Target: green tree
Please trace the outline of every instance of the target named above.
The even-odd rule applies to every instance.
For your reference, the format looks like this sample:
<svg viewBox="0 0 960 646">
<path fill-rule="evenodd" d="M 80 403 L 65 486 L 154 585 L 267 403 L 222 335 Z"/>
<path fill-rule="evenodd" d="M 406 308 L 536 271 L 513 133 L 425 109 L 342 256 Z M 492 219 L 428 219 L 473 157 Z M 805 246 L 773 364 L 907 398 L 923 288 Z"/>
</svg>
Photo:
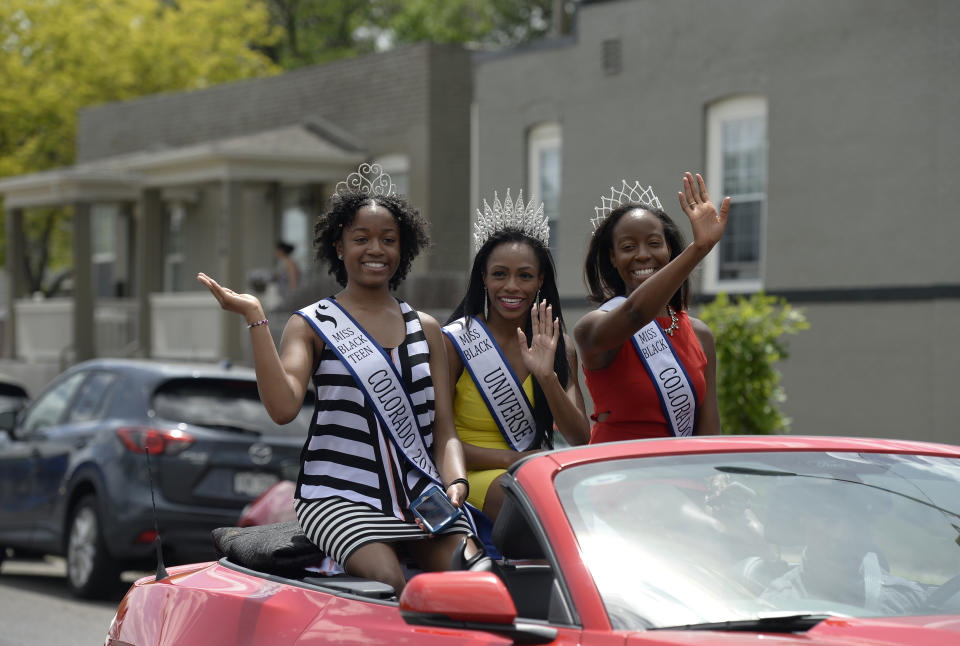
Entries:
<svg viewBox="0 0 960 646">
<path fill-rule="evenodd" d="M 557 0 L 269 0 L 271 22 L 282 34 L 280 39 L 264 50 L 275 62 L 288 69 L 381 50 L 400 44 L 427 41 L 439 43 L 459 43 L 473 48 L 504 47 L 534 40 L 553 30 L 563 31 L 572 19 L 573 2 Z"/>
<path fill-rule="evenodd" d="M 269 23 L 266 0 L 99 0 L 90 3 L 73 0 L 5 0 L 0 3 L 0 135 L 0 177 L 69 166 L 74 161 L 76 117 L 80 108 L 104 102 L 123 100 L 154 93 L 198 88 L 237 79 L 266 75 L 279 70 L 259 49 L 273 44 L 278 36 Z M 55 251 L 63 247 L 58 241 L 68 234 L 69 217 L 44 210 L 27 218 L 29 276 L 45 275 L 48 265 L 70 263 Z M 0 261 L 5 262 L 5 225 L 0 227 Z"/>
<path fill-rule="evenodd" d="M 789 356 L 784 335 L 793 334 L 810 327 L 802 311 L 791 306 L 785 299 L 760 293 L 734 301 L 721 292 L 716 300 L 700 309 L 698 316 L 711 327 L 716 343 L 718 372 L 717 387 L 721 421 L 724 432 L 735 434 L 767 434 L 788 432 L 790 421 L 777 407 L 787 399 L 780 381 L 781 375 L 774 365 Z"/>
</svg>

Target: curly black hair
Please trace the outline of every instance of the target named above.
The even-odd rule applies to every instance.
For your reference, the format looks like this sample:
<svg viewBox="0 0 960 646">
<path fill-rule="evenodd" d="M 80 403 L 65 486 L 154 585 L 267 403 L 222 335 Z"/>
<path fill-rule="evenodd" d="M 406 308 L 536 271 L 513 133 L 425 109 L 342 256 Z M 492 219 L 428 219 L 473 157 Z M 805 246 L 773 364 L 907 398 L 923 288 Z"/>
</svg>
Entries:
<svg viewBox="0 0 960 646">
<path fill-rule="evenodd" d="M 484 287 L 483 278 L 489 257 L 495 248 L 502 244 L 512 242 L 523 242 L 530 246 L 538 260 L 544 280 L 540 290 L 540 297 L 552 306 L 553 315 L 559 320 L 561 333 L 566 331 L 556 280 L 556 271 L 551 252 L 541 241 L 516 228 L 507 227 L 492 234 L 476 253 L 470 275 L 466 294 L 451 315 L 446 325 L 464 316 L 477 317 L 483 310 L 487 297 Z M 539 382 L 534 379 L 534 415 L 538 432 L 533 446 L 553 447 L 553 416 Z M 568 384 L 570 369 L 564 335 L 560 334 L 554 360 L 554 369 L 564 390 Z M 529 344 L 533 341 L 531 316 L 528 310 L 523 327 Z"/>
<path fill-rule="evenodd" d="M 337 255 L 336 245 L 342 238 L 343 230 L 352 224 L 359 209 L 372 204 L 380 205 L 390 211 L 398 225 L 400 241 L 400 262 L 389 283 L 390 288 L 394 289 L 405 279 L 416 256 L 430 245 L 429 222 L 402 197 L 394 195 L 386 196 L 376 196 L 355 192 L 338 193 L 331 197 L 326 211 L 319 216 L 314 227 L 314 240 L 315 256 L 318 261 L 329 265 L 329 271 L 341 286 L 347 286 L 347 276 L 344 263 Z"/>
<path fill-rule="evenodd" d="M 588 300 L 600 304 L 617 295 L 624 295 L 627 286 L 610 260 L 610 251 L 613 247 L 613 231 L 616 225 L 623 216 L 633 210 L 641 209 L 652 214 L 662 222 L 665 240 L 670 250 L 670 261 L 679 255 L 686 246 L 683 234 L 677 225 L 664 210 L 642 202 L 634 202 L 621 205 L 610 213 L 597 228 L 590 240 L 584 267 L 584 279 L 589 292 Z M 670 305 L 677 311 L 686 309 L 689 295 L 689 279 L 685 279 L 681 286 L 670 299 Z"/>
</svg>

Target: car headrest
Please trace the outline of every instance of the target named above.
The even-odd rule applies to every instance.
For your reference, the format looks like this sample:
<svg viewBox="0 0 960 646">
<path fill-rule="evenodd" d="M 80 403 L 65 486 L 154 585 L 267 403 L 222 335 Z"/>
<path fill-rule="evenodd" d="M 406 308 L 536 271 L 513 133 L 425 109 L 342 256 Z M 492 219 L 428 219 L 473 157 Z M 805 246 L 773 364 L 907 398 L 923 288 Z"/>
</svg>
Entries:
<svg viewBox="0 0 960 646">
<path fill-rule="evenodd" d="M 526 520 L 516 500 L 508 493 L 505 497 L 504 502 L 493 526 L 492 533 L 493 544 L 504 558 L 515 559 L 544 559 L 545 555 L 530 526 Z"/>
</svg>

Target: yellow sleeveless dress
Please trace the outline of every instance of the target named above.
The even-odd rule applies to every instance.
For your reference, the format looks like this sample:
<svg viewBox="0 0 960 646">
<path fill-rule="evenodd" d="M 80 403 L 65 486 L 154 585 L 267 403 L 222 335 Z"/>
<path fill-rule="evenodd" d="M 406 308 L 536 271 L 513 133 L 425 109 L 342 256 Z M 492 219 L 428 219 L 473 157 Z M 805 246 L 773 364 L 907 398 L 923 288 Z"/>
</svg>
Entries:
<svg viewBox="0 0 960 646">
<path fill-rule="evenodd" d="M 493 418 L 468 371 L 464 368 L 457 382 L 454 403 L 454 421 L 459 438 L 462 442 L 483 448 L 502 449 L 511 449 Z M 488 488 L 499 475 L 506 471 L 502 469 L 467 470 L 467 476 L 470 486 L 469 503 L 482 510 Z M 533 377 L 529 374 L 522 385 L 529 402 L 533 402 Z"/>
</svg>

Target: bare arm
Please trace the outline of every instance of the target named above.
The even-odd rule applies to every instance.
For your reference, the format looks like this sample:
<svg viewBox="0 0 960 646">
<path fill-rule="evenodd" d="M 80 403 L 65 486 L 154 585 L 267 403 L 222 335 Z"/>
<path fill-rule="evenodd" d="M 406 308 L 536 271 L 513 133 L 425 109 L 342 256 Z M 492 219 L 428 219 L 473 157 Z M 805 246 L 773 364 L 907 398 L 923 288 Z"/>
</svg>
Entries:
<svg viewBox="0 0 960 646">
<path fill-rule="evenodd" d="M 507 468 L 524 455 L 510 449 L 497 449 L 480 447 L 466 442 L 461 441 L 466 466 L 473 470 L 484 469 Z M 456 386 L 464 368 L 460 355 L 454 347 L 452 342 L 444 333 L 443 338 L 449 375 L 451 410 L 455 396 Z"/>
<path fill-rule="evenodd" d="M 314 364 L 314 349 L 315 335 L 308 323 L 295 314 L 286 324 L 278 351 L 267 325 L 259 325 L 250 328 L 252 350 L 260 397 L 271 419 L 280 425 L 293 420 L 301 409 L 306 390 Z M 215 280 L 201 272 L 197 279 L 208 288 L 224 310 L 239 313 L 249 324 L 264 320 L 266 316 L 258 299 L 251 294 L 239 294 L 218 284 Z"/>
<path fill-rule="evenodd" d="M 683 179 L 683 192 L 678 193 L 678 199 L 693 228 L 694 241 L 665 266 L 635 289 L 619 306 L 608 312 L 597 310 L 586 315 L 575 326 L 574 335 L 582 356 L 584 367 L 591 370 L 607 367 L 612 361 L 618 348 L 638 330 L 651 321 L 661 312 L 692 271 L 720 239 L 727 222 L 730 200 L 726 197 L 718 211 L 709 198 L 703 178 L 698 173 L 695 178 L 687 172 Z"/>
<path fill-rule="evenodd" d="M 704 399 L 697 412 L 697 420 L 694 435 L 713 435 L 722 433 L 719 412 L 716 383 L 716 352 L 714 340 L 711 330 L 705 323 L 697 319 L 691 318 L 691 324 L 707 359 L 705 370 L 706 387 Z"/>
<path fill-rule="evenodd" d="M 466 478 L 466 470 L 463 448 L 454 427 L 449 372 L 443 334 L 439 324 L 432 316 L 419 312 L 420 317 L 430 350 L 430 367 L 433 378 L 435 406 L 435 417 L 433 427 L 433 451 L 435 460 L 444 485 L 447 485 L 455 479 Z M 455 505 L 459 506 L 465 503 L 467 487 L 460 483 L 446 487 L 447 495 Z"/>
</svg>

